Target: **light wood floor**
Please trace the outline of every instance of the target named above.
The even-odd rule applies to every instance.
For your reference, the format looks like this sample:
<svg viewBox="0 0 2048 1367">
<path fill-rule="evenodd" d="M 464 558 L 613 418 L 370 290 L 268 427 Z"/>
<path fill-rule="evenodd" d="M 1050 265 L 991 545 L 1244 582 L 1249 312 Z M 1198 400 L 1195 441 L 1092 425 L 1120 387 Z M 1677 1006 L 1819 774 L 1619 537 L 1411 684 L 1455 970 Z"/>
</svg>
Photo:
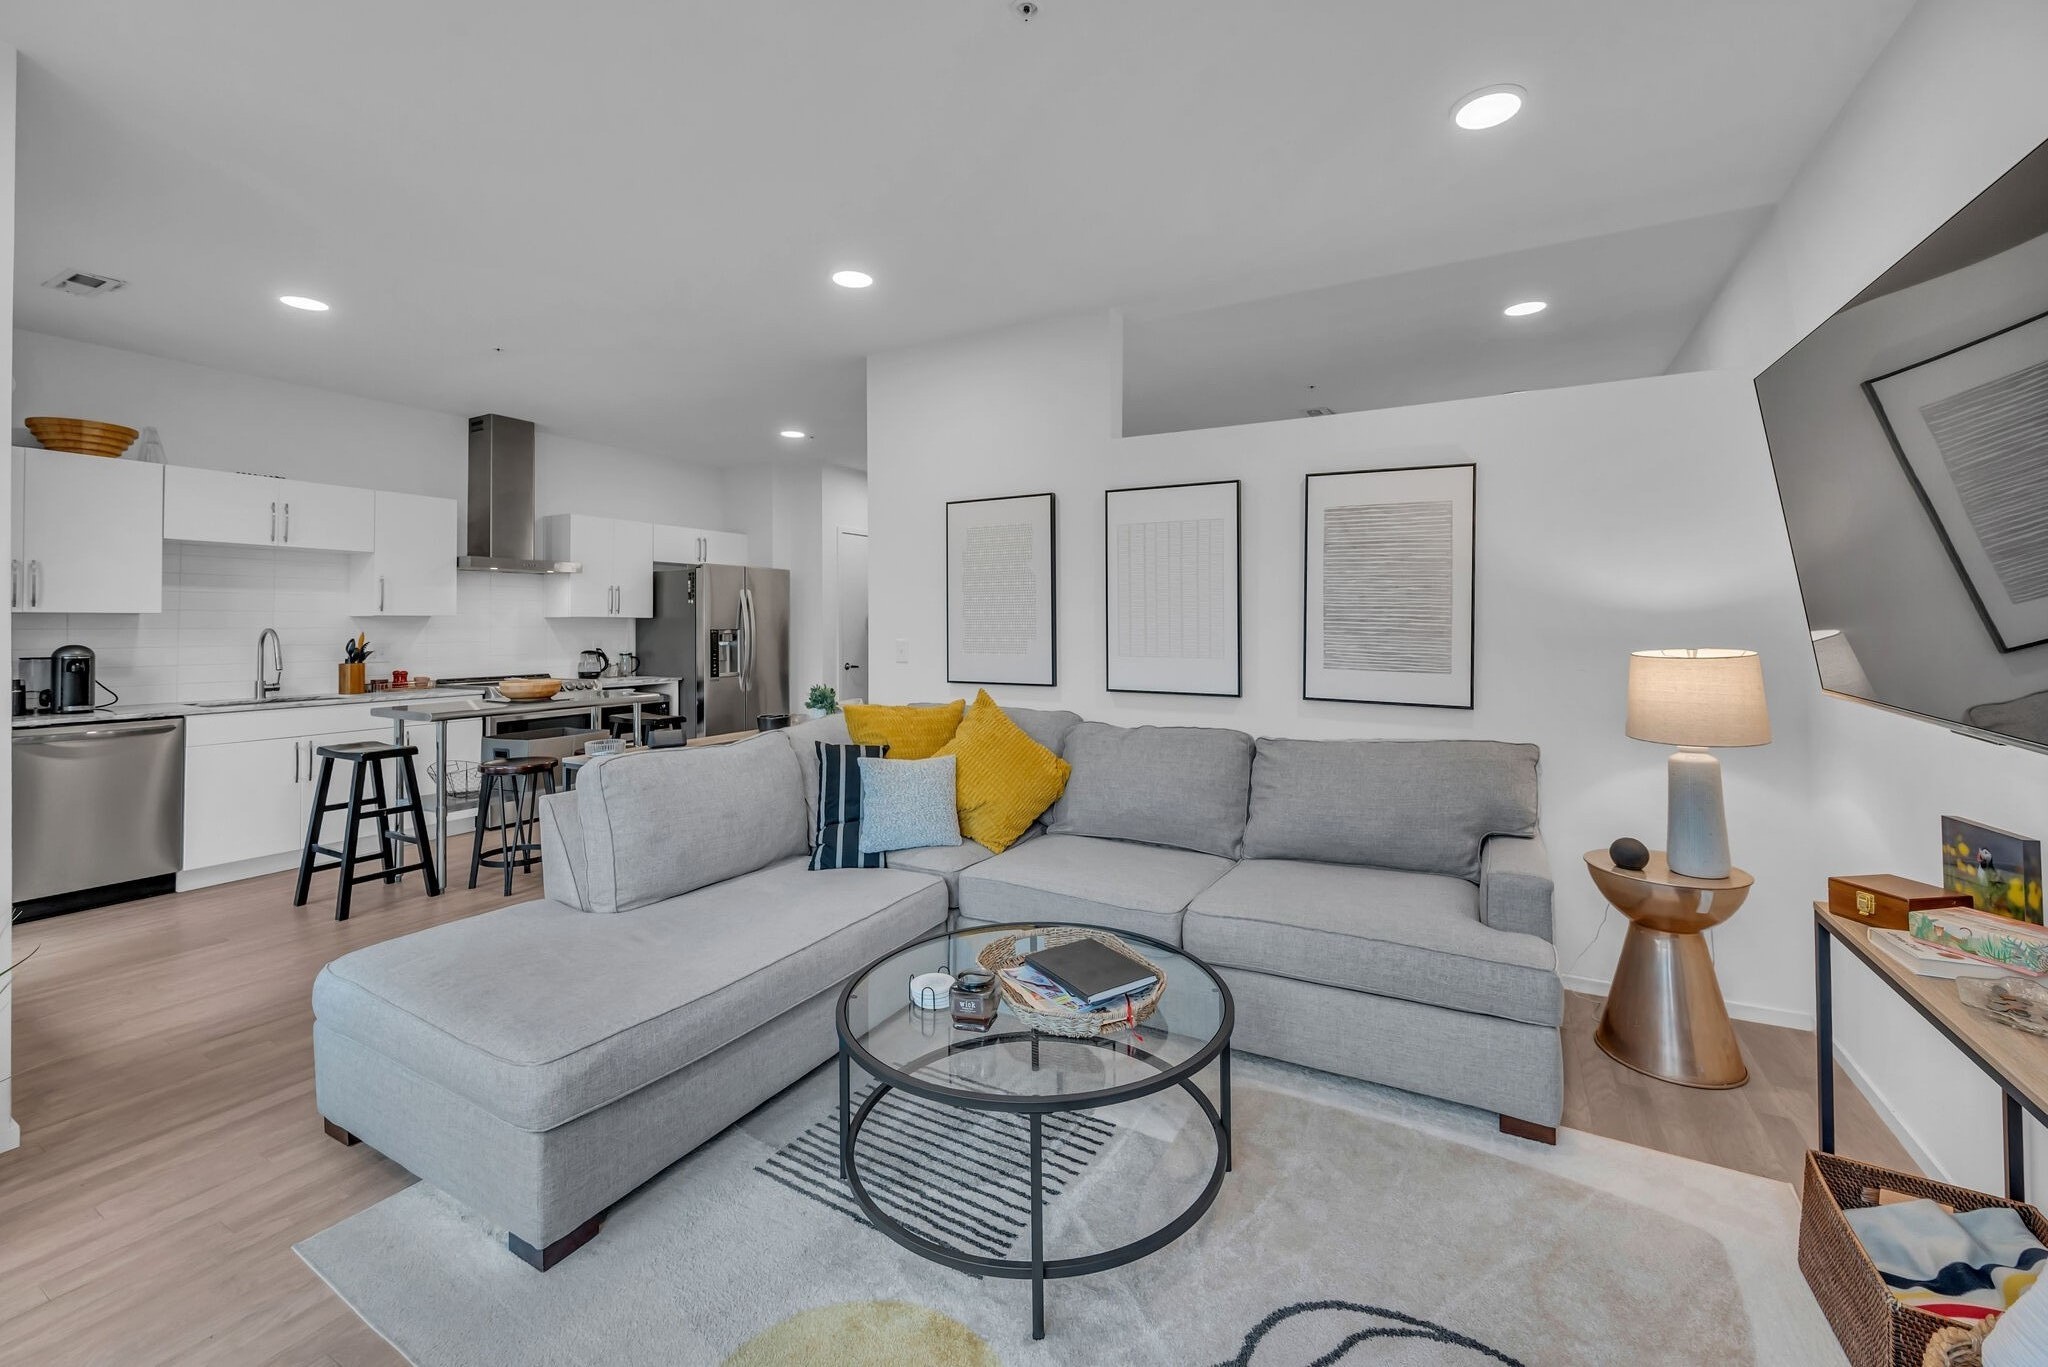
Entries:
<svg viewBox="0 0 2048 1367">
<path fill-rule="evenodd" d="M 0 1364 L 224 1363 L 244 1367 L 352 1367 L 401 1361 L 299 1262 L 289 1245 L 404 1187 L 411 1178 L 364 1146 L 345 1148 L 323 1136 L 312 1099 L 309 990 L 318 967 L 342 952 L 502 904 L 493 886 L 426 900 L 415 881 L 398 890 L 359 888 L 351 921 L 337 925 L 327 904 L 291 909 L 289 877 L 284 875 L 18 926 L 16 948 L 40 947 L 14 987 L 15 1099 L 25 1147 L 0 1157 Z M 1574 995 L 1568 1013 L 1566 1126 L 1791 1181 L 1812 1131 L 1810 1034 L 1745 1023 L 1739 1027 L 1753 1080 L 1742 1090 L 1700 1093 L 1655 1082 L 1612 1064 L 1590 1041 L 1598 1001 Z M 1906 1167 L 1905 1156 L 1850 1083 L 1838 1076 L 1842 1149 L 1858 1156 Z M 536 895 L 538 876 L 522 880 L 515 899 Z"/>
</svg>

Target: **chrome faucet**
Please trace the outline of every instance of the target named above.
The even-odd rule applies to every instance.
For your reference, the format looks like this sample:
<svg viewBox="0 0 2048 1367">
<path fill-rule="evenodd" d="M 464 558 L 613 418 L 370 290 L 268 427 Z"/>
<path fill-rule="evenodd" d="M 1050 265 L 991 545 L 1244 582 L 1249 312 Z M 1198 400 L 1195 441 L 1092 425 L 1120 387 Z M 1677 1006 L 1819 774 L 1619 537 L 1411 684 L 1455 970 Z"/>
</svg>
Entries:
<svg viewBox="0 0 2048 1367">
<path fill-rule="evenodd" d="M 259 634 L 257 650 L 258 656 L 258 666 L 254 697 L 260 701 L 282 690 L 283 665 L 280 638 L 274 628 L 266 627 Z M 275 679 L 269 678 L 264 649 L 266 641 L 271 648 L 271 658 L 274 663 L 276 674 Z"/>
</svg>

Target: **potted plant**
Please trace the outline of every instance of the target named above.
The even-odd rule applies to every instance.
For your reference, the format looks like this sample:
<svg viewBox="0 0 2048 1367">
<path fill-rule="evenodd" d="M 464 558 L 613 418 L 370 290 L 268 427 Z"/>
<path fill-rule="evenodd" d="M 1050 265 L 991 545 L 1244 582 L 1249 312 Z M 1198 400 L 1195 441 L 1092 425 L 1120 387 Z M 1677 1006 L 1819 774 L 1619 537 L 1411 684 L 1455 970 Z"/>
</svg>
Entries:
<svg viewBox="0 0 2048 1367">
<path fill-rule="evenodd" d="M 806 708 L 808 715 L 813 718 L 821 718 L 837 712 L 839 708 L 835 690 L 831 687 L 821 683 L 812 685 L 807 695 Z"/>
</svg>

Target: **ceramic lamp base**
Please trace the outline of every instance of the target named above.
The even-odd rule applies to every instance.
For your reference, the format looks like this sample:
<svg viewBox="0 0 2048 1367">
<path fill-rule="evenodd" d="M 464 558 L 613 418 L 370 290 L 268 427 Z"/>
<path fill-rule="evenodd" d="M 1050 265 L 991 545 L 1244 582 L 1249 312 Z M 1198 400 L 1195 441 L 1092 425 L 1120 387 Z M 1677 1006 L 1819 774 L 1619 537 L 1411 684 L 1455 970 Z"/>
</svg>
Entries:
<svg viewBox="0 0 2048 1367">
<path fill-rule="evenodd" d="M 1697 878 L 1718 879 L 1728 877 L 1732 866 L 1727 835 L 1720 763 L 1715 756 L 1705 750 L 1681 748 L 1670 755 L 1666 852 L 1669 868 L 1675 873 Z"/>
</svg>

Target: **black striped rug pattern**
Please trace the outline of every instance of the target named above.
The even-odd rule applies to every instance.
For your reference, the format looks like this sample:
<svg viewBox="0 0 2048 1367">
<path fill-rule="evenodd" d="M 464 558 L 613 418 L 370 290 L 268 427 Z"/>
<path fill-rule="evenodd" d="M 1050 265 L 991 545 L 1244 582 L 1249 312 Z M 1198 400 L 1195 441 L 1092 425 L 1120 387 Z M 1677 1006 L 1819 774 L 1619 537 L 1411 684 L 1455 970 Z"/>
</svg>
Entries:
<svg viewBox="0 0 2048 1367">
<path fill-rule="evenodd" d="M 857 1140 L 862 1182 L 887 1215 L 915 1233 L 963 1252 L 1008 1258 L 1029 1239 L 1029 1121 L 1023 1115 L 966 1111 L 894 1091 L 871 1112 Z M 755 1168 L 755 1172 L 865 1226 L 870 1226 L 839 1173 L 837 1112 L 835 1107 Z M 1116 1122 L 1098 1113 L 1073 1112 L 1047 1115 L 1044 1120 L 1044 1180 L 1048 1205 L 1076 1180 L 1117 1131 Z M 856 1111 L 873 1088 L 857 1088 L 852 1101 Z"/>
</svg>

